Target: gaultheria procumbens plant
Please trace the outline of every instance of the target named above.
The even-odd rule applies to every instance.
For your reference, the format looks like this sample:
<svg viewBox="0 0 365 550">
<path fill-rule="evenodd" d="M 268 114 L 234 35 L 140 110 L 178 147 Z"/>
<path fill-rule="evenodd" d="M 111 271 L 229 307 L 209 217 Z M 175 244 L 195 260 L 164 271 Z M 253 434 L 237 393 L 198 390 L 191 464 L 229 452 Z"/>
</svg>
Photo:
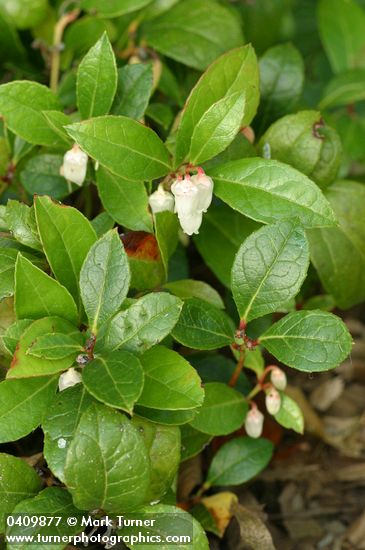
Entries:
<svg viewBox="0 0 365 550">
<path fill-rule="evenodd" d="M 0 294 L 2 374 L 0 385 L 0 443 L 8 443 L 0 457 L 0 531 L 4 534 L 6 513 L 94 517 L 147 514 L 169 518 L 158 528 L 163 537 L 189 529 L 194 541 L 178 548 L 208 549 L 206 530 L 219 534 L 202 495 L 252 480 L 270 461 L 274 446 L 263 434 L 265 415 L 272 415 L 281 426 L 302 433 L 305 426 L 300 408 L 286 392 L 285 366 L 309 373 L 336 368 L 351 352 L 351 338 L 342 319 L 328 311 L 360 303 L 365 297 L 364 189 L 352 172 L 363 174 L 365 154 L 353 138 L 365 125 L 354 105 L 365 98 L 363 48 L 365 15 L 356 2 L 320 0 L 318 14 L 310 12 L 307 17 L 318 20 L 320 35 L 329 64 L 321 81 L 304 83 L 304 65 L 311 57 L 313 36 L 306 42 L 300 9 L 279 1 L 268 24 L 261 1 L 251 4 L 195 0 L 165 2 L 80 0 L 74 7 L 56 1 L 0 3 L 0 53 L 6 53 L 0 89 L 0 160 L 2 204 L 0 208 Z M 203 481 L 181 506 L 176 494 L 179 464 L 199 453 L 218 436 L 229 436 L 221 446 L 212 446 Z M 48 484 L 19 455 L 41 452 Z M 298 37 L 281 34 L 289 19 L 297 21 Z M 61 534 L 74 535 L 85 529 L 78 524 L 60 527 Z M 52 533 L 50 526 L 28 525 L 26 533 Z M 114 522 L 109 533 L 134 535 Z M 24 533 L 24 524 L 9 526 L 10 535 Z M 133 545 L 126 536 L 126 547 L 146 548 L 142 541 Z M 247 26 L 247 46 L 241 22 L 260 22 Z M 31 43 L 40 53 L 26 52 Z M 48 69 L 50 88 L 43 82 Z M 291 37 L 299 48 L 284 42 Z M 344 105 L 352 108 L 350 121 Z"/>
</svg>

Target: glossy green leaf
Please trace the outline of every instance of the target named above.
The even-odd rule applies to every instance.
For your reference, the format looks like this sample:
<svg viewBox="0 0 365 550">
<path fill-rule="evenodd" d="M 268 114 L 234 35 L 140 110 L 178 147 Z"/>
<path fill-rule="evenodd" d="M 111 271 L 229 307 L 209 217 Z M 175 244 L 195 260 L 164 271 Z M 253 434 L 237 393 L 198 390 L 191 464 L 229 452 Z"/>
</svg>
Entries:
<svg viewBox="0 0 365 550">
<path fill-rule="evenodd" d="M 62 141 L 63 145 L 72 146 L 72 141 L 70 137 L 64 128 L 64 126 L 70 124 L 70 116 L 65 114 L 61 111 L 51 110 L 43 111 L 43 114 L 49 126 L 59 137 Z"/>
<path fill-rule="evenodd" d="M 28 349 L 26 354 L 41 358 L 55 360 L 62 359 L 72 355 L 76 358 L 76 355 L 81 353 L 84 349 L 82 343 L 83 338 L 81 333 L 76 333 L 71 335 L 62 333 L 49 333 L 38 337 Z"/>
<path fill-rule="evenodd" d="M 87 314 L 92 333 L 96 334 L 100 326 L 108 320 L 120 307 L 128 293 L 130 278 L 128 259 L 117 230 L 111 230 L 96 241 L 89 251 L 83 264 L 80 274 L 80 291 L 84 307 Z"/>
<path fill-rule="evenodd" d="M 262 438 L 258 439 L 254 439 L 247 437 L 239 437 L 224 444 L 218 451 L 214 457 L 209 469 L 207 479 L 206 485 L 214 486 L 238 485 L 246 482 L 254 477 L 264 469 L 268 464 L 272 456 L 273 450 L 273 445 L 271 441 Z"/>
<path fill-rule="evenodd" d="M 70 188 L 64 177 L 60 175 L 60 168 L 63 162 L 62 155 L 44 154 L 40 154 L 29 159 L 24 168 L 20 174 L 21 183 L 30 195 L 48 195 L 54 199 L 60 199 L 66 196 L 70 193 Z"/>
<path fill-rule="evenodd" d="M 142 407 L 137 404 L 135 408 L 135 412 L 142 417 L 147 419 L 155 423 L 167 425 L 178 426 L 186 424 L 192 420 L 196 414 L 196 409 L 176 410 L 167 410 L 155 409 L 148 407 Z"/>
<path fill-rule="evenodd" d="M 281 393 L 281 407 L 279 411 L 275 416 L 276 421 L 284 427 L 288 429 L 292 429 L 298 433 L 302 434 L 304 430 L 304 421 L 303 414 L 300 408 L 296 402 L 286 394 Z"/>
<path fill-rule="evenodd" d="M 41 487 L 41 480 L 35 470 L 26 463 L 23 459 L 4 453 L 0 453 L 0 533 L 4 533 L 5 527 L 5 516 L 11 513 L 16 505 L 21 501 L 37 494 Z"/>
<path fill-rule="evenodd" d="M 42 111 L 47 110 L 58 110 L 60 107 L 58 100 L 49 88 L 36 82 L 27 81 L 14 81 L 0 86 L 0 113 L 5 119 L 7 125 L 11 131 L 25 140 L 29 143 L 50 146 L 59 144 L 59 139 L 57 135 L 49 126 L 44 118 Z"/>
<path fill-rule="evenodd" d="M 38 378 L 19 380 L 5 380 L 0 383 L 0 420 L 1 424 L 0 441 L 2 443 L 16 440 L 25 436 L 38 427 L 49 408 L 56 391 L 58 381 L 58 377 L 40 377 Z"/>
<path fill-rule="evenodd" d="M 113 106 L 111 112 L 116 115 L 123 115 L 134 119 L 139 120 L 144 116 L 152 91 L 153 83 L 152 63 L 139 63 L 124 66 L 118 69 L 118 81 L 116 94 Z"/>
<path fill-rule="evenodd" d="M 103 405 L 92 405 L 83 413 L 68 450 L 65 469 L 66 482 L 68 488 L 72 494 L 75 505 L 82 509 L 102 509 L 108 512 L 127 512 L 138 507 L 143 501 L 148 489 L 150 478 L 150 472 L 148 452 L 141 434 L 125 415 Z M 83 458 L 92 457 L 92 462 Z"/>
<path fill-rule="evenodd" d="M 101 167 L 100 167 L 96 173 L 99 195 L 104 207 L 109 214 L 116 222 L 124 227 L 134 230 L 153 232 L 152 218 L 148 210 L 148 196 L 145 187 L 142 182 L 131 181 L 120 177 Z"/>
<path fill-rule="evenodd" d="M 223 382 L 228 384 L 237 366 L 237 362 L 222 354 L 219 353 L 209 354 L 193 356 L 190 359 L 191 364 L 195 367 L 204 384 L 208 382 Z M 244 395 L 248 395 L 252 388 L 251 384 L 243 371 L 242 373 L 241 371 L 234 388 Z M 257 347 L 255 351 L 247 351 L 245 358 L 245 366 L 251 354 L 256 354 L 258 350 Z"/>
<path fill-rule="evenodd" d="M 34 209 L 22 203 L 15 200 L 9 200 L 6 209 L 6 221 L 12 234 L 17 241 L 26 246 L 36 250 L 42 250 L 42 246 L 40 242 L 36 223 L 34 215 Z"/>
<path fill-rule="evenodd" d="M 253 219 L 265 223 L 274 223 L 280 219 L 286 219 L 292 217 L 298 217 L 303 226 L 308 227 L 331 226 L 335 225 L 335 216 L 329 204 L 315 184 L 308 178 L 293 168 L 278 161 L 255 158 L 231 162 L 213 169 L 209 174 L 215 182 L 214 193 L 233 208 Z"/>
<path fill-rule="evenodd" d="M 24 378 L 48 375 L 63 371 L 70 367 L 74 361 L 74 357 L 68 356 L 61 359 L 56 359 L 52 360 L 38 357 L 29 354 L 28 351 L 38 337 L 51 333 L 63 333 L 71 335 L 77 338 L 80 333 L 69 321 L 56 317 L 46 317 L 35 321 L 25 330 L 20 339 L 13 358 L 10 369 L 7 374 L 7 378 Z"/>
<path fill-rule="evenodd" d="M 0 249 L 0 300 L 6 297 L 13 295 L 14 291 L 14 276 L 15 266 L 18 254 L 18 250 L 8 249 Z"/>
<path fill-rule="evenodd" d="M 220 55 L 226 51 L 239 46 L 243 44 L 243 38 L 239 18 L 232 12 L 225 7 L 212 0 L 208 4 L 197 0 L 185 0 L 183 3 L 179 2 L 169 10 L 147 23 L 143 28 L 143 34 L 148 44 L 161 53 L 184 64 L 199 70 L 203 70 Z"/>
<path fill-rule="evenodd" d="M 365 98 L 365 69 L 355 69 L 341 73 L 333 78 L 324 89 L 322 98 L 319 104 L 319 109 L 325 109 L 352 104 L 356 102 L 363 101 Z"/>
<path fill-rule="evenodd" d="M 22 536 L 33 536 L 35 542 L 31 543 L 27 542 L 12 543 L 8 543 L 9 550 L 22 550 L 26 549 L 37 550 L 45 544 L 39 543 L 37 537 L 45 537 L 43 540 L 54 541 L 47 543 L 49 550 L 63 550 L 65 547 L 65 542 L 57 542 L 57 536 L 62 541 L 62 537 L 66 536 L 71 537 L 80 531 L 81 519 L 81 512 L 73 505 L 71 496 L 66 489 L 59 487 L 47 487 L 36 496 L 22 501 L 17 505 L 13 511 L 14 516 L 23 517 L 34 517 L 47 516 L 61 519 L 56 519 L 51 523 L 47 519 L 44 526 L 41 521 L 35 522 L 30 521 L 28 525 L 14 523 L 13 526 L 7 529 L 7 536 L 19 537 L 20 541 Z M 66 521 L 70 517 L 78 519 L 75 525 Z"/>
<path fill-rule="evenodd" d="M 132 423 L 141 433 L 145 441 L 149 454 L 151 470 L 150 485 L 145 498 L 146 503 L 153 501 L 160 500 L 167 492 L 172 485 L 180 463 L 180 447 L 181 442 L 180 429 L 174 426 L 159 425 L 148 421 L 137 416 L 133 416 Z"/>
<path fill-rule="evenodd" d="M 241 318 L 246 322 L 278 310 L 285 303 L 297 295 L 306 276 L 309 263 L 309 247 L 304 230 L 294 221 L 283 221 L 276 224 L 263 227 L 246 239 L 237 253 L 232 270 L 232 288 L 233 296 Z"/>
<path fill-rule="evenodd" d="M 137 181 L 150 180 L 166 175 L 170 170 L 170 161 L 167 149 L 155 132 L 136 121 L 126 117 L 118 116 L 104 116 L 67 126 L 66 128 L 69 134 L 89 156 L 118 176 Z"/>
<path fill-rule="evenodd" d="M 323 45 L 326 52 L 332 68 L 335 73 L 340 73 L 350 69 L 365 67 L 364 53 L 365 43 L 365 12 L 355 0 L 321 0 L 318 4 L 318 26 Z"/>
<path fill-rule="evenodd" d="M 91 223 L 95 231 L 97 236 L 100 237 L 102 236 L 109 231 L 114 228 L 115 224 L 114 220 L 109 215 L 107 212 L 100 212 L 96 217 L 91 220 Z"/>
<path fill-rule="evenodd" d="M 7 351 L 10 356 L 13 356 L 14 353 L 19 340 L 27 328 L 33 323 L 33 319 L 24 319 L 15 322 L 9 326 L 5 332 L 2 336 L 2 342 L 6 351 Z"/>
<path fill-rule="evenodd" d="M 104 0 L 81 0 L 81 7 L 93 15 L 97 15 L 99 17 L 112 18 L 127 14 L 128 13 L 136 11 L 148 5 L 153 0 L 108 0 L 107 2 Z"/>
<path fill-rule="evenodd" d="M 243 396 L 238 392 L 225 384 L 217 382 L 211 382 L 204 385 L 205 397 L 204 402 L 202 407 L 191 423 L 192 427 L 204 433 L 215 436 L 220 435 L 226 435 L 240 428 L 244 422 L 248 407 L 247 402 Z"/>
<path fill-rule="evenodd" d="M 224 309 L 224 303 L 218 292 L 211 286 L 205 282 L 191 279 L 181 279 L 181 280 L 169 282 L 164 284 L 163 288 L 168 290 L 173 294 L 184 300 L 194 297 L 209 303 L 219 309 Z"/>
<path fill-rule="evenodd" d="M 118 408 L 130 413 L 133 411 L 133 406 L 141 394 L 144 382 L 144 373 L 140 362 L 137 357 L 126 351 L 119 350 L 97 357 L 85 366 L 82 372 L 82 376 L 83 382 L 90 394 L 100 401 L 112 407 Z"/>
<path fill-rule="evenodd" d="M 64 469 L 68 450 L 70 443 L 73 439 L 74 435 L 82 414 L 94 401 L 81 383 L 69 388 L 68 388 L 57 394 L 52 402 L 52 405 L 47 412 L 42 423 L 42 428 L 44 432 L 44 455 L 48 465 L 52 472 L 60 481 L 65 482 L 65 478 Z"/>
<path fill-rule="evenodd" d="M 194 164 L 199 164 L 217 155 L 231 143 L 242 126 L 248 126 L 255 114 L 259 99 L 258 67 L 256 58 L 253 48 L 249 45 L 230 52 L 222 56 L 210 66 L 193 89 L 186 103 L 181 119 L 177 135 L 176 148 L 176 166 L 187 160 Z"/>
<path fill-rule="evenodd" d="M 185 301 L 179 319 L 172 332 L 174 338 L 185 346 L 195 349 L 217 349 L 221 347 L 228 346 L 234 341 L 234 325 L 232 321 L 225 312 L 206 302 L 197 298 L 190 298 Z"/>
<path fill-rule="evenodd" d="M 338 306 L 345 309 L 362 302 L 365 298 L 365 230 L 363 222 L 365 215 L 365 187 L 360 183 L 343 180 L 335 183 L 326 192 L 326 196 L 335 212 L 339 225 L 333 228 L 312 230 L 308 232 L 311 254 L 311 258 L 326 291 L 333 296 Z"/>
<path fill-rule="evenodd" d="M 175 213 L 168 211 L 163 211 L 154 215 L 155 234 L 160 252 L 162 262 L 164 266 L 166 277 L 167 278 L 168 273 L 169 259 L 176 249 L 178 243 L 179 221 Z"/>
<path fill-rule="evenodd" d="M 104 115 L 108 113 L 111 107 L 117 87 L 117 71 L 115 57 L 106 31 L 102 36 L 88 52 L 82 60 L 78 68 L 77 75 L 77 103 L 81 116 L 85 119 Z"/>
<path fill-rule="evenodd" d="M 45 253 L 52 270 L 59 282 L 67 288 L 78 304 L 80 303 L 79 292 L 79 276 L 82 265 L 89 250 L 96 240 L 96 234 L 89 221 L 79 211 L 74 208 L 57 204 L 48 197 L 36 197 L 35 205 L 36 218 L 39 232 Z"/>
<path fill-rule="evenodd" d="M 292 312 L 287 315 L 268 329 L 259 340 L 265 348 L 281 362 L 299 370 L 313 372 L 329 370 L 339 365 L 351 352 L 352 340 L 347 328 L 340 318 L 330 313 L 318 310 Z"/>
<path fill-rule="evenodd" d="M 210 435 L 202 433 L 195 429 L 189 424 L 186 424 L 180 427 L 181 435 L 181 461 L 184 461 L 195 456 L 201 452 L 209 443 L 212 438 Z"/>
<path fill-rule="evenodd" d="M 130 351 L 142 353 L 152 346 L 156 344 L 169 334 L 175 325 L 179 317 L 182 306 L 181 300 L 166 293 L 156 293 L 158 292 L 145 295 L 125 310 L 120 312 L 111 319 L 103 328 L 100 335 L 102 341 L 101 348 L 112 351 L 122 347 Z"/>
<path fill-rule="evenodd" d="M 73 298 L 66 288 L 62 286 L 59 282 L 52 278 L 33 264 L 26 258 L 19 253 L 15 270 L 15 311 L 18 319 L 38 319 L 51 316 L 61 317 L 68 320 L 72 323 L 77 324 L 78 317 L 76 305 Z"/>
<path fill-rule="evenodd" d="M 209 208 L 208 212 L 204 215 L 203 222 L 198 235 L 194 235 L 194 240 L 199 252 L 208 266 L 216 276 L 226 287 L 230 288 L 231 282 L 231 270 L 235 256 L 243 240 L 249 236 L 254 231 L 260 227 L 259 224 L 235 211 L 223 203 L 217 205 L 213 203 Z"/>
<path fill-rule="evenodd" d="M 141 395 L 138 401 L 138 405 L 145 407 L 163 410 L 180 410 L 193 409 L 198 407 L 202 404 L 204 397 L 204 391 L 201 386 L 201 380 L 193 367 L 179 354 L 162 346 L 156 346 L 143 354 L 140 359 L 145 375 L 145 384 Z"/>
<path fill-rule="evenodd" d="M 321 187 L 325 187 L 333 182 L 337 176 L 342 158 L 342 148 L 340 138 L 335 130 L 323 122 L 320 112 L 316 111 L 301 111 L 297 113 L 281 118 L 271 125 L 260 141 L 259 145 L 262 149 L 269 146 L 271 158 L 287 163 L 309 177 Z"/>
</svg>

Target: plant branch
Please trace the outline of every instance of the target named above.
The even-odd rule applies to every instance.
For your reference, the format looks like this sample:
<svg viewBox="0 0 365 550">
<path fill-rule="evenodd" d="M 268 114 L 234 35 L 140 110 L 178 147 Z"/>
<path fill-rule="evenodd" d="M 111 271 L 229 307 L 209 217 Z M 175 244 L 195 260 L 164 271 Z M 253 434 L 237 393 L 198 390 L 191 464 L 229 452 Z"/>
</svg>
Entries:
<svg viewBox="0 0 365 550">
<path fill-rule="evenodd" d="M 53 45 L 52 49 L 51 60 L 50 83 L 50 87 L 52 91 L 56 92 L 58 87 L 59 76 L 60 68 L 60 54 L 63 35 L 65 28 L 79 16 L 80 10 L 76 9 L 67 13 L 60 18 L 55 26 L 54 31 Z"/>
</svg>

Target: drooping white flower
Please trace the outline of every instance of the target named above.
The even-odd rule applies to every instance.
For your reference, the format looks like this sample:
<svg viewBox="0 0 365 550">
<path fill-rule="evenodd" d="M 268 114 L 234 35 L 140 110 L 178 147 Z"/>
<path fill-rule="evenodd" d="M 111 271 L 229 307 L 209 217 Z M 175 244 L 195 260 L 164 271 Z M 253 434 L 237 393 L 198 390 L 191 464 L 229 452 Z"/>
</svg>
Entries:
<svg viewBox="0 0 365 550">
<path fill-rule="evenodd" d="M 162 185 L 160 184 L 155 192 L 150 195 L 148 201 L 152 211 L 154 214 L 165 211 L 169 211 L 174 212 L 174 198 L 172 194 L 164 189 Z"/>
<path fill-rule="evenodd" d="M 191 178 L 191 181 L 197 185 L 199 195 L 198 210 L 205 212 L 207 211 L 212 201 L 213 195 L 213 190 L 214 184 L 212 179 L 204 173 L 204 171 L 199 167 L 198 173 Z"/>
<path fill-rule="evenodd" d="M 202 221 L 203 216 L 202 212 L 196 212 L 194 215 L 179 216 L 179 220 L 182 228 L 185 233 L 190 236 L 193 234 L 198 234 Z"/>
<path fill-rule="evenodd" d="M 62 391 L 77 384 L 81 382 L 82 378 L 80 373 L 76 370 L 73 368 L 69 368 L 68 370 L 60 375 L 59 381 L 58 385 L 59 391 Z"/>
<path fill-rule="evenodd" d="M 278 413 L 280 409 L 281 405 L 281 398 L 279 392 L 273 387 L 271 388 L 270 388 L 266 395 L 265 400 L 266 407 L 268 412 L 272 415 L 274 415 Z"/>
<path fill-rule="evenodd" d="M 287 384 L 287 380 L 286 375 L 284 371 L 278 367 L 276 367 L 271 370 L 271 374 L 270 378 L 272 383 L 277 389 L 282 391 L 286 389 Z"/>
<path fill-rule="evenodd" d="M 177 180 L 171 185 L 171 190 L 175 198 L 175 212 L 177 213 L 182 229 L 186 234 L 191 235 L 194 233 L 198 233 L 198 231 L 202 222 L 202 213 L 199 207 L 199 203 L 200 199 L 198 187 L 188 175 L 183 179 Z"/>
<path fill-rule="evenodd" d="M 251 408 L 247 414 L 245 422 L 245 428 L 247 435 L 253 438 L 257 438 L 261 436 L 263 428 L 264 416 L 259 410 L 256 406 Z"/>
<path fill-rule="evenodd" d="M 87 154 L 82 151 L 76 143 L 71 150 L 67 151 L 64 156 L 63 161 L 63 165 L 61 166 L 60 173 L 69 181 L 81 186 L 85 179 L 86 175 L 88 158 Z"/>
</svg>

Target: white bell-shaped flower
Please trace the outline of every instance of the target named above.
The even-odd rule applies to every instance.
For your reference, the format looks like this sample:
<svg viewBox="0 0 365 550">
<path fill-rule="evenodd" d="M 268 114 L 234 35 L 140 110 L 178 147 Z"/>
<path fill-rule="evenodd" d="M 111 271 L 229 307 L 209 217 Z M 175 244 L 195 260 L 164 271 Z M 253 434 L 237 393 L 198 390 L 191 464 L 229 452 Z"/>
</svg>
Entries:
<svg viewBox="0 0 365 550">
<path fill-rule="evenodd" d="M 198 170 L 198 174 L 194 175 L 191 179 L 192 182 L 195 183 L 198 189 L 199 197 L 198 210 L 205 212 L 207 211 L 212 201 L 214 184 L 212 179 L 204 173 L 204 172 L 200 167 Z"/>
<path fill-rule="evenodd" d="M 271 375 L 270 378 L 272 383 L 277 389 L 282 391 L 286 389 L 287 384 L 287 380 L 286 375 L 284 371 L 278 367 L 274 367 L 271 371 Z"/>
<path fill-rule="evenodd" d="M 273 387 L 271 388 L 270 388 L 265 398 L 265 402 L 267 410 L 271 415 L 274 415 L 278 413 L 281 407 L 281 398 L 279 392 Z"/>
<path fill-rule="evenodd" d="M 192 215 L 185 215 L 179 216 L 179 220 L 182 228 L 185 233 L 190 236 L 193 234 L 198 234 L 202 221 L 203 216 L 202 212 L 196 212 Z"/>
<path fill-rule="evenodd" d="M 175 181 L 172 185 L 171 190 L 175 198 L 175 212 L 177 213 L 182 229 L 186 234 L 191 235 L 194 233 L 198 233 L 198 231 L 202 222 L 202 212 L 199 207 L 200 197 L 198 187 L 188 175 L 184 179 Z"/>
<path fill-rule="evenodd" d="M 87 154 L 82 151 L 76 143 L 71 150 L 67 151 L 64 156 L 63 161 L 63 165 L 61 166 L 60 173 L 69 181 L 81 186 L 85 179 L 86 175 L 87 168 L 88 158 Z"/>
<path fill-rule="evenodd" d="M 150 195 L 148 201 L 151 209 L 154 214 L 165 211 L 169 211 L 174 212 L 174 198 L 172 194 L 164 189 L 162 185 L 160 184 L 155 192 Z"/>
<path fill-rule="evenodd" d="M 264 416 L 261 412 L 257 407 L 252 407 L 247 414 L 245 422 L 245 428 L 247 435 L 253 438 L 257 438 L 261 436 L 263 428 Z"/>
<path fill-rule="evenodd" d="M 81 382 L 82 378 L 80 373 L 75 369 L 73 368 L 69 368 L 68 370 L 60 375 L 59 381 L 58 385 L 59 391 L 62 391 L 77 384 Z"/>
</svg>

